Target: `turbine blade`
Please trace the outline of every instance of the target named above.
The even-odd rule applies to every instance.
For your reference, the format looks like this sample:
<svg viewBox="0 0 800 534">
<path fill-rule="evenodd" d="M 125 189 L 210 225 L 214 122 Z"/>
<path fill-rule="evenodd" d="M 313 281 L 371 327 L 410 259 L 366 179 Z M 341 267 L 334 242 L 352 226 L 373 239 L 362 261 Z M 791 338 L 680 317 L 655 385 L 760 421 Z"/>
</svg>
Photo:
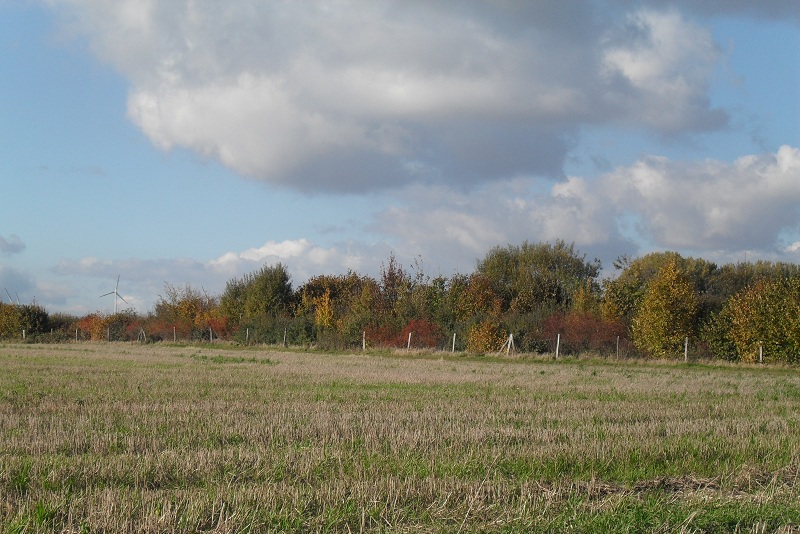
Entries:
<svg viewBox="0 0 800 534">
<path fill-rule="evenodd" d="M 110 295 L 115 294 L 115 292 L 111 292 L 104 294 L 99 297 L 102 297 Z"/>
</svg>

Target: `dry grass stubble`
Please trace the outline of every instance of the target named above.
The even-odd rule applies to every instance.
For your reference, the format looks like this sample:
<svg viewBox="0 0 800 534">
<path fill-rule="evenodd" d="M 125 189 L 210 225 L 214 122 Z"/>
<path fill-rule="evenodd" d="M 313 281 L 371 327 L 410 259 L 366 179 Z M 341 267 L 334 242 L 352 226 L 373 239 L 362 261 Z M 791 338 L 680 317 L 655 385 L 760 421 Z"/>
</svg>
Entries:
<svg viewBox="0 0 800 534">
<path fill-rule="evenodd" d="M 798 503 L 800 378 L 794 369 L 663 364 L 617 364 L 589 361 L 508 360 L 280 352 L 194 347 L 77 344 L 60 346 L 11 345 L 0 347 L 0 526 L 3 530 L 153 532 L 280 530 L 466 530 L 505 529 L 567 530 L 633 524 L 666 529 L 778 529 L 800 524 Z"/>
</svg>

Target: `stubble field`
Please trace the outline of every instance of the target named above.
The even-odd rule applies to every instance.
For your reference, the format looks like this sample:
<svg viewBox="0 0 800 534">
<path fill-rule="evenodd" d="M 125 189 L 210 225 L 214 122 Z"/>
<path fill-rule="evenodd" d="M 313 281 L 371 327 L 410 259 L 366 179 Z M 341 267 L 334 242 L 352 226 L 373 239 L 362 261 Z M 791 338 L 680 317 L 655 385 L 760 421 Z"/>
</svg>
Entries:
<svg viewBox="0 0 800 534">
<path fill-rule="evenodd" d="M 116 344 L 0 345 L 0 532 L 109 532 L 426 531 L 793 532 L 800 528 L 800 371 L 795 368 L 536 358 L 471 358 L 432 354 L 331 354 L 200 346 Z"/>
</svg>

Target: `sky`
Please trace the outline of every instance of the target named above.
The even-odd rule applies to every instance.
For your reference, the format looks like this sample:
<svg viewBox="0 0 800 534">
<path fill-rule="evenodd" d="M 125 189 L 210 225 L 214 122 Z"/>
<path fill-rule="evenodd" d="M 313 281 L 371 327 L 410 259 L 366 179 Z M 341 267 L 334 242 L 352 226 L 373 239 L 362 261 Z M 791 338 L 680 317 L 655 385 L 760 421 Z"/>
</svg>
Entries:
<svg viewBox="0 0 800 534">
<path fill-rule="evenodd" d="M 587 0 L 333 1 L 286 2 L 193 0 L 0 0 L 0 300 L 43 305 L 48 311 L 77 314 L 113 312 L 115 286 L 119 276 L 119 307 L 147 313 L 165 292 L 165 283 L 221 295 L 227 281 L 281 261 L 297 287 L 314 275 L 354 272 L 377 277 L 391 254 L 407 269 L 420 268 L 429 276 L 469 274 L 492 247 L 564 240 L 590 259 L 599 258 L 610 277 L 614 258 L 670 250 L 720 263 L 763 260 L 800 263 L 800 4 L 795 0 Z"/>
</svg>

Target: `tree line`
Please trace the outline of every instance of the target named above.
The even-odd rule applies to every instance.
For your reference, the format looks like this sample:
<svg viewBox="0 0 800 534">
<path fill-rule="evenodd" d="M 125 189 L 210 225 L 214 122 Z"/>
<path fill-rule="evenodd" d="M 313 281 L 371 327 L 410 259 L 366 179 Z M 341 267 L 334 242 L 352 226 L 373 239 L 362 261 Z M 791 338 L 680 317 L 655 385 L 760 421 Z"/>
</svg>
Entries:
<svg viewBox="0 0 800 534">
<path fill-rule="evenodd" d="M 295 289 L 287 267 L 280 262 L 228 281 L 222 295 L 210 295 L 187 284 L 178 287 L 167 282 L 153 309 L 143 316 L 130 309 L 111 315 L 94 313 L 79 317 L 47 313 L 41 306 L 0 304 L 0 337 L 18 338 L 23 330 L 30 342 L 67 339 L 168 341 L 177 340 L 227 340 L 239 343 L 280 343 L 344 349 L 368 346 L 428 348 L 486 353 L 499 351 L 513 334 L 514 348 L 524 352 L 553 352 L 557 341 L 560 352 L 671 358 L 683 357 L 688 339 L 694 356 L 752 362 L 758 360 L 797 363 L 800 359 L 800 265 L 760 261 L 721 265 L 671 252 L 652 253 L 635 259 L 621 257 L 614 262 L 615 276 L 600 279 L 601 261 L 589 259 L 572 245 L 561 240 L 495 247 L 477 262 L 473 273 L 430 277 L 420 261 L 405 267 L 390 255 L 376 279 L 353 271 L 338 275 L 316 275 Z"/>
</svg>

